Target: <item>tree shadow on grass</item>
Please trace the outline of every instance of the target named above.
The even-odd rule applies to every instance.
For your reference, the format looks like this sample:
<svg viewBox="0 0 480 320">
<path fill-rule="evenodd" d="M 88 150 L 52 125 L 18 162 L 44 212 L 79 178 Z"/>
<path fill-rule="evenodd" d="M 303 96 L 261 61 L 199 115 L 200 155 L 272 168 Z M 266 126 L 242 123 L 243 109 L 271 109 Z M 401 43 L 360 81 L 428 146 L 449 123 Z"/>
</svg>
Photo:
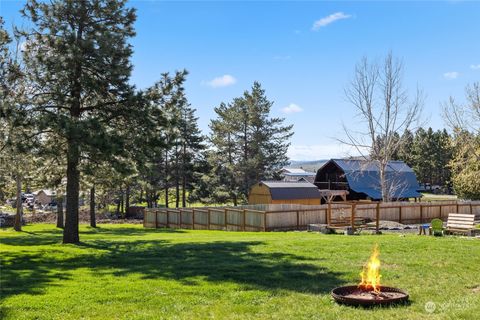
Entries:
<svg viewBox="0 0 480 320">
<path fill-rule="evenodd" d="M 32 232 L 28 231 L 20 231 L 22 236 L 18 235 L 14 237 L 8 237 L 0 239 L 0 244 L 15 246 L 49 245 L 61 243 L 63 238 L 63 229 L 58 228 L 41 230 Z M 169 229 L 165 228 L 151 229 L 128 227 L 123 226 L 121 227 L 99 226 L 94 228 L 89 227 L 80 231 L 80 238 L 84 235 L 97 235 L 101 236 L 103 235 L 125 237 L 132 236 L 139 236 L 148 235 L 154 233 L 168 234 L 173 233 L 185 233 L 185 230 L 177 229 Z"/>
<path fill-rule="evenodd" d="M 162 228 L 145 228 L 141 227 L 139 228 L 122 226 L 120 227 L 112 227 L 112 225 L 104 226 L 100 225 L 95 228 L 89 227 L 85 230 L 81 230 L 81 234 L 100 234 L 121 236 L 125 235 L 126 236 L 131 236 L 146 235 L 154 233 L 171 234 L 185 233 L 187 231 L 182 229 Z"/>
<path fill-rule="evenodd" d="M 341 273 L 334 272 L 320 265 L 320 260 L 288 253 L 276 252 L 260 252 L 253 249 L 264 243 L 257 241 L 227 242 L 223 241 L 203 243 L 177 243 L 149 241 L 121 242 L 113 244 L 107 241 L 94 241 L 81 244 L 87 248 L 110 251 L 100 259 L 96 259 L 91 263 L 99 273 L 111 272 L 113 266 L 118 267 L 112 272 L 117 276 L 125 276 L 131 273 L 139 274 L 146 279 L 172 279 L 193 285 L 198 277 L 205 281 L 218 282 L 231 282 L 238 283 L 250 288 L 255 288 L 263 290 L 278 289 L 315 293 L 325 293 L 344 282 L 340 280 Z"/>
<path fill-rule="evenodd" d="M 232 242 L 224 241 L 200 243 L 199 242 L 177 243 L 161 240 L 113 241 L 91 240 L 83 243 L 78 247 L 86 249 L 74 256 L 61 251 L 55 254 L 54 249 L 45 250 L 49 254 L 22 252 L 4 252 L 2 257 L 1 300 L 16 294 L 41 294 L 55 279 L 68 280 L 74 276 L 72 271 L 79 268 L 88 268 L 98 275 L 106 274 L 121 277 L 136 274 L 145 279 L 175 280 L 186 285 L 198 285 L 198 281 L 206 281 L 216 283 L 235 283 L 248 290 L 254 289 L 271 291 L 284 290 L 318 294 L 328 293 L 332 288 L 343 284 L 340 273 L 321 266 L 321 260 L 288 253 L 276 252 L 261 252 L 256 248 L 264 243 L 257 241 L 248 241 Z"/>
</svg>

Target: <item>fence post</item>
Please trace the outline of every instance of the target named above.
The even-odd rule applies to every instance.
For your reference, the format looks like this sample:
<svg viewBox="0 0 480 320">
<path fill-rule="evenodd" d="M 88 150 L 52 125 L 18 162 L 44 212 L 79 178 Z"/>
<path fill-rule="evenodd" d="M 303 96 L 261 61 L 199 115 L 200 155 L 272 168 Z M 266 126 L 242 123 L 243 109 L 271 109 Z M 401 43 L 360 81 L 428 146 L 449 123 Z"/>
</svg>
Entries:
<svg viewBox="0 0 480 320">
<path fill-rule="evenodd" d="M 192 209 L 192 230 L 195 230 L 195 209 Z"/>
<path fill-rule="evenodd" d="M 297 209 L 296 214 L 296 222 L 297 230 L 299 230 L 299 212 Z"/>
<path fill-rule="evenodd" d="M 399 222 L 401 225 L 402 221 L 402 207 L 400 204 L 399 209 Z"/>
<path fill-rule="evenodd" d="M 327 213 L 327 225 L 330 226 L 331 220 L 331 203 L 329 200 L 328 204 Z"/>
<path fill-rule="evenodd" d="M 158 211 L 156 210 L 154 211 L 155 217 L 155 228 L 158 228 L 158 215 L 157 217 Z"/>
<path fill-rule="evenodd" d="M 264 230 L 266 233 L 267 229 L 267 211 L 264 211 Z"/>
<path fill-rule="evenodd" d="M 420 223 L 423 223 L 423 207 L 421 202 L 420 205 Z"/>
<path fill-rule="evenodd" d="M 210 209 L 207 209 L 207 226 L 209 231 L 211 228 L 210 224 L 211 222 L 211 217 L 210 219 L 211 211 Z"/>
<path fill-rule="evenodd" d="M 356 205 L 354 202 L 351 206 L 351 223 L 352 231 L 355 231 L 355 215 Z"/>
<path fill-rule="evenodd" d="M 380 204 L 381 203 L 377 202 L 376 211 L 376 232 L 378 235 L 379 231 L 379 227 L 380 213 Z"/>
<path fill-rule="evenodd" d="M 439 219 L 443 218 L 442 217 L 442 209 L 443 207 L 440 203 L 439 210 Z"/>
<path fill-rule="evenodd" d="M 225 231 L 227 231 L 227 210 L 225 207 L 224 212 L 224 219 Z"/>
<path fill-rule="evenodd" d="M 245 231 L 246 217 L 246 209 L 243 209 L 243 219 L 242 223 L 243 231 Z"/>
<path fill-rule="evenodd" d="M 469 207 L 470 205 L 470 214 L 474 214 L 473 213 L 472 203 L 470 201 Z"/>
<path fill-rule="evenodd" d="M 166 224 L 167 228 L 171 227 L 169 225 L 169 210 L 167 209 L 166 208 L 167 218 Z"/>
<path fill-rule="evenodd" d="M 456 202 L 456 213 L 459 213 L 459 208 L 458 199 Z"/>
<path fill-rule="evenodd" d="M 181 229 L 182 227 L 182 209 L 179 209 L 179 225 Z"/>
</svg>

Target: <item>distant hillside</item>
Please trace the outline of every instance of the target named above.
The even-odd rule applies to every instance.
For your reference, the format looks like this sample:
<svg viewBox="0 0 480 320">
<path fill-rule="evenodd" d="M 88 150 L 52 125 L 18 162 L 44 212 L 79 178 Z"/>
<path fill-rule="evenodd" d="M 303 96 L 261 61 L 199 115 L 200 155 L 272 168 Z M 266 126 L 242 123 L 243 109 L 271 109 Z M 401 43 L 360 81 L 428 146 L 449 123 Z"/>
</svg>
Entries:
<svg viewBox="0 0 480 320">
<path fill-rule="evenodd" d="M 304 161 L 293 161 L 293 159 L 287 167 L 294 168 L 302 168 L 307 171 L 313 172 L 317 172 L 317 171 L 322 165 L 328 161 L 329 160 L 324 160 Z"/>
</svg>

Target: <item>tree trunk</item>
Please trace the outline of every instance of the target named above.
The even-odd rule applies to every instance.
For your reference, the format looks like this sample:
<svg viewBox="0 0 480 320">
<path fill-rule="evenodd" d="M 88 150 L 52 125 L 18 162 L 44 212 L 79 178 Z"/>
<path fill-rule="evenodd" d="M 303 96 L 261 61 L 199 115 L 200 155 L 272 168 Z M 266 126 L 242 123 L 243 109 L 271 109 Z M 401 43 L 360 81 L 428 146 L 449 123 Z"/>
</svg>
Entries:
<svg viewBox="0 0 480 320">
<path fill-rule="evenodd" d="M 147 187 L 147 189 L 145 191 L 145 200 L 147 204 L 148 209 L 153 207 L 152 204 L 150 193 L 150 192 Z M 141 193 L 143 193 L 143 190 L 141 190 Z"/>
<path fill-rule="evenodd" d="M 21 176 L 17 172 L 16 179 L 16 213 L 14 223 L 14 230 L 17 231 L 22 231 L 22 219 L 23 213 L 22 194 L 22 180 Z"/>
<path fill-rule="evenodd" d="M 186 208 L 186 175 L 184 172 L 182 179 L 182 207 Z"/>
<path fill-rule="evenodd" d="M 120 215 L 120 212 L 121 200 L 119 196 L 116 210 L 116 214 L 119 215 Z"/>
<path fill-rule="evenodd" d="M 168 208 L 169 206 L 169 188 L 167 184 L 165 187 L 165 207 Z"/>
<path fill-rule="evenodd" d="M 176 156 L 175 163 L 175 183 L 176 201 L 176 208 L 180 207 L 179 206 L 180 200 L 180 189 L 179 164 L 178 157 L 179 159 L 178 150 L 178 146 L 176 146 L 175 149 L 175 158 Z"/>
<path fill-rule="evenodd" d="M 183 149 L 182 168 L 182 207 L 186 207 L 186 184 L 187 179 L 186 174 L 187 170 L 186 169 L 186 143 L 184 143 L 183 145 Z"/>
<path fill-rule="evenodd" d="M 168 151 L 166 151 L 165 154 L 165 207 L 168 208 L 169 206 L 169 194 L 168 177 L 168 169 L 169 171 L 168 164 Z"/>
<path fill-rule="evenodd" d="M 90 190 L 90 226 L 94 228 L 96 228 L 96 221 L 95 202 L 95 185 L 92 185 L 91 189 Z"/>
<path fill-rule="evenodd" d="M 390 200 L 388 187 L 387 184 L 385 170 L 386 172 L 386 164 L 380 163 L 380 181 L 381 189 L 382 199 L 384 202 L 388 202 Z"/>
<path fill-rule="evenodd" d="M 63 197 L 59 194 L 61 193 L 57 192 L 57 222 L 56 227 L 59 228 L 64 228 L 63 206 Z"/>
<path fill-rule="evenodd" d="M 67 170 L 66 205 L 65 226 L 63 236 L 63 243 L 79 243 L 79 223 L 78 219 L 79 205 L 79 194 L 80 174 L 78 169 L 79 161 L 79 149 L 78 144 L 74 141 L 69 141 L 67 153 Z"/>
<path fill-rule="evenodd" d="M 128 184 L 126 185 L 125 196 L 125 211 L 127 217 L 130 205 L 130 185 Z"/>
<path fill-rule="evenodd" d="M 120 213 L 123 218 L 125 214 L 124 207 L 124 192 L 122 189 L 121 193 L 120 204 Z"/>
</svg>

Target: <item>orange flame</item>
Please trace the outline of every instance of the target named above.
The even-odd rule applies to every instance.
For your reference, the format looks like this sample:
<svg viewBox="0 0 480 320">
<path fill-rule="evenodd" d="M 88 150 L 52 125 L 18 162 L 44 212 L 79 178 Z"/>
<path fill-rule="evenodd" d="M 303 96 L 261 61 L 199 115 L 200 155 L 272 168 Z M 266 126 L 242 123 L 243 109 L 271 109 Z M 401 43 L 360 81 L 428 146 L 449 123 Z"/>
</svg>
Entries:
<svg viewBox="0 0 480 320">
<path fill-rule="evenodd" d="M 380 270 L 380 261 L 378 257 L 379 253 L 378 247 L 376 244 L 368 262 L 363 268 L 362 272 L 360 273 L 361 277 L 361 282 L 358 286 L 365 289 L 372 290 L 376 293 L 380 293 L 380 277 L 381 279 Z"/>
</svg>

